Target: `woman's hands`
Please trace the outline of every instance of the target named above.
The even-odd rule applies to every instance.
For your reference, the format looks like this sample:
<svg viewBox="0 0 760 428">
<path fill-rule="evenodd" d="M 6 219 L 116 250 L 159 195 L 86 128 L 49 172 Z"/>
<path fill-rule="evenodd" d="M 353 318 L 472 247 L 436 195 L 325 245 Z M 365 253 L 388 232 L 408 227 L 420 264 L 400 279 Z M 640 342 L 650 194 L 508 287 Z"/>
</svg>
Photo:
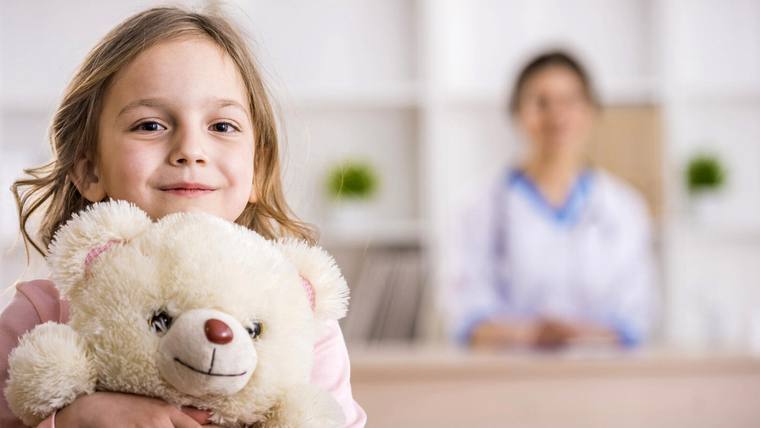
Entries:
<svg viewBox="0 0 760 428">
<path fill-rule="evenodd" d="M 78 398 L 71 404 L 58 412 L 55 419 L 56 428 L 103 428 L 107 427 L 142 428 L 199 428 L 208 421 L 209 412 L 190 408 L 179 408 L 157 399 L 128 394 L 105 392 L 97 392 L 90 395 L 82 396 Z"/>
<path fill-rule="evenodd" d="M 476 327 L 471 336 L 470 345 L 474 348 L 502 348 L 511 346 L 524 347 L 530 347 L 542 349 L 557 349 L 571 344 L 584 342 L 605 343 L 613 344 L 617 342 L 617 336 L 611 331 L 603 327 L 590 324 L 575 323 L 551 319 L 540 319 L 532 322 L 514 323 L 508 323 L 491 321 L 485 322 Z"/>
</svg>

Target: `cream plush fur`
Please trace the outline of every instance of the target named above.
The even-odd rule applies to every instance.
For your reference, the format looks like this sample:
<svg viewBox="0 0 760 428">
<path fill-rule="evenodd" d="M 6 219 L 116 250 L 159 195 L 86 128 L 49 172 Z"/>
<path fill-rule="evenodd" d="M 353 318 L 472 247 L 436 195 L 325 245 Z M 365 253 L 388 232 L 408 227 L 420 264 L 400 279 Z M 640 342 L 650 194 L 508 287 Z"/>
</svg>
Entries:
<svg viewBox="0 0 760 428">
<path fill-rule="evenodd" d="M 309 384 L 314 343 L 324 321 L 343 317 L 347 311 L 348 287 L 333 259 L 321 249 L 295 240 L 272 242 L 243 227 L 206 214 L 178 213 L 153 222 L 139 208 L 124 202 L 100 203 L 77 215 L 57 232 L 48 257 L 54 280 L 71 305 L 70 324 L 44 323 L 25 335 L 10 356 L 10 376 L 5 393 L 12 411 L 28 425 L 34 425 L 78 396 L 98 390 L 127 392 L 164 399 L 171 403 L 212 410 L 212 422 L 226 426 L 287 427 L 342 427 L 342 409 L 328 393 Z M 211 318 L 227 325 L 225 340 L 206 333 Z M 302 281 L 306 278 L 313 286 L 314 310 Z M 261 327 L 260 336 L 252 337 L 256 321 Z"/>
</svg>

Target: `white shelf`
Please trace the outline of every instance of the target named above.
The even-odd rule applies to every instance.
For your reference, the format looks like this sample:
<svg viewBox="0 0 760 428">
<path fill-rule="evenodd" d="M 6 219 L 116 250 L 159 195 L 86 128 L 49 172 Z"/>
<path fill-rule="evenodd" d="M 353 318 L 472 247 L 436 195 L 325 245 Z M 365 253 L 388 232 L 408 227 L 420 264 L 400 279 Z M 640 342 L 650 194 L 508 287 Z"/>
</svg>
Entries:
<svg viewBox="0 0 760 428">
<path fill-rule="evenodd" d="M 628 105 L 657 104 L 661 102 L 661 92 L 660 85 L 661 80 L 655 77 L 649 77 L 647 78 L 620 80 L 616 80 L 606 84 L 601 84 L 598 89 L 602 103 L 610 105 Z"/>
<path fill-rule="evenodd" d="M 420 98 L 417 84 L 411 83 L 391 83 L 389 84 L 375 84 L 362 87 L 350 87 L 335 85 L 327 85 L 316 87 L 295 87 L 288 90 L 275 90 L 275 96 L 278 102 L 293 105 L 300 108 L 312 109 L 325 107 L 340 108 L 377 108 L 382 109 L 405 108 L 417 108 L 420 104 Z"/>
<path fill-rule="evenodd" d="M 671 220 L 671 225 L 666 229 L 670 239 L 684 240 L 688 242 L 697 242 L 697 245 L 723 244 L 736 245 L 747 245 L 760 246 L 760 223 L 756 224 L 736 224 L 724 222 L 700 222 L 693 219 L 686 215 L 681 215 L 676 218 Z"/>
<path fill-rule="evenodd" d="M 332 86 L 328 85 L 316 87 L 295 87 L 288 89 L 274 89 L 274 101 L 279 104 L 288 105 L 306 109 L 326 108 L 368 108 L 389 109 L 400 108 L 407 109 L 416 108 L 421 105 L 421 98 L 419 94 L 418 85 L 414 83 L 392 83 L 360 87 L 348 87 L 336 85 Z M 59 96 L 43 96 L 39 95 L 27 97 L 17 95 L 3 96 L 0 100 L 0 112 L 21 112 L 37 114 L 41 113 L 52 112 L 60 101 Z"/>
<path fill-rule="evenodd" d="M 603 86 L 597 89 L 602 103 L 606 105 L 634 105 L 659 103 L 660 97 L 657 79 L 652 78 L 636 80 L 620 80 Z M 490 108 L 501 108 L 506 109 L 508 96 L 511 88 L 460 85 L 451 87 L 443 91 L 442 101 L 451 106 Z"/>
<path fill-rule="evenodd" d="M 674 101 L 702 103 L 702 102 L 737 103 L 745 103 L 760 104 L 760 84 L 739 84 L 731 82 L 726 82 L 722 84 L 716 83 L 705 83 L 687 84 L 679 85 L 668 94 Z"/>
<path fill-rule="evenodd" d="M 358 225 L 346 225 L 328 224 L 320 228 L 321 236 L 320 240 L 321 244 L 327 247 L 357 247 L 400 246 L 412 246 L 421 244 L 424 237 L 424 225 L 415 220 L 394 220 L 389 221 Z"/>
</svg>

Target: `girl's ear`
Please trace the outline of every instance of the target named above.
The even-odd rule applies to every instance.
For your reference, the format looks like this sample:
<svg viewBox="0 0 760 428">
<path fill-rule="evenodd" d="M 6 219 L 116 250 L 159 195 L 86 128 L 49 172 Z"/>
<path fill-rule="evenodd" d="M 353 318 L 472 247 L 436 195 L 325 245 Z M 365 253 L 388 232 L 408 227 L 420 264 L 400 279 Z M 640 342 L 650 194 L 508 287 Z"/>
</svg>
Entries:
<svg viewBox="0 0 760 428">
<path fill-rule="evenodd" d="M 304 241 L 293 239 L 283 239 L 276 244 L 289 261 L 293 263 L 303 279 L 306 282 L 304 292 L 309 299 L 316 318 L 321 320 L 340 319 L 344 317 L 347 311 L 349 295 L 349 289 L 334 259 L 320 247 L 310 245 Z"/>
<path fill-rule="evenodd" d="M 99 202 L 106 198 L 106 193 L 102 183 L 99 177 L 98 172 L 93 162 L 86 158 L 79 160 L 71 174 L 71 178 L 75 186 L 82 196 L 91 202 Z"/>
<path fill-rule="evenodd" d="M 80 213 L 74 214 L 71 219 L 57 230 L 49 249 L 48 260 L 53 278 L 63 295 L 69 295 L 70 291 L 83 283 L 91 269 L 102 255 L 116 246 L 124 244 L 145 231 L 153 224 L 150 218 L 140 209 L 126 201 L 111 201 L 95 204 Z"/>
</svg>

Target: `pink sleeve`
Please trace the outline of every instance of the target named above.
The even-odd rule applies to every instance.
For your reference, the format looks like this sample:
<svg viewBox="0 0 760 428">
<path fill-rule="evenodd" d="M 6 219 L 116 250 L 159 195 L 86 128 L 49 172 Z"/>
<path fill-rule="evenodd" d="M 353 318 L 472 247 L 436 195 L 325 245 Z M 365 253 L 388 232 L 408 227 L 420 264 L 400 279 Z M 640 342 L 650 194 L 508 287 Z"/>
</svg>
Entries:
<svg viewBox="0 0 760 428">
<path fill-rule="evenodd" d="M 10 412 L 3 392 L 8 378 L 8 357 L 10 353 L 16 346 L 21 336 L 42 322 L 50 319 L 51 303 L 57 301 L 59 295 L 48 281 L 34 281 L 29 283 L 19 284 L 15 295 L 11 302 L 0 314 L 0 427 L 7 428 L 20 428 L 25 426 Z M 39 424 L 39 428 L 52 428 L 52 417 Z"/>
<path fill-rule="evenodd" d="M 55 412 L 53 415 L 49 417 L 39 424 L 36 428 L 55 428 L 55 422 L 54 417 L 55 419 Z"/>
<path fill-rule="evenodd" d="M 348 353 L 340 327 L 337 321 L 330 321 L 326 327 L 326 331 L 318 340 L 314 348 L 315 359 L 311 376 L 312 382 L 330 392 L 342 407 L 346 418 L 346 428 L 360 428 L 365 426 L 367 419 L 366 412 L 353 400 L 350 381 L 350 363 Z"/>
</svg>

